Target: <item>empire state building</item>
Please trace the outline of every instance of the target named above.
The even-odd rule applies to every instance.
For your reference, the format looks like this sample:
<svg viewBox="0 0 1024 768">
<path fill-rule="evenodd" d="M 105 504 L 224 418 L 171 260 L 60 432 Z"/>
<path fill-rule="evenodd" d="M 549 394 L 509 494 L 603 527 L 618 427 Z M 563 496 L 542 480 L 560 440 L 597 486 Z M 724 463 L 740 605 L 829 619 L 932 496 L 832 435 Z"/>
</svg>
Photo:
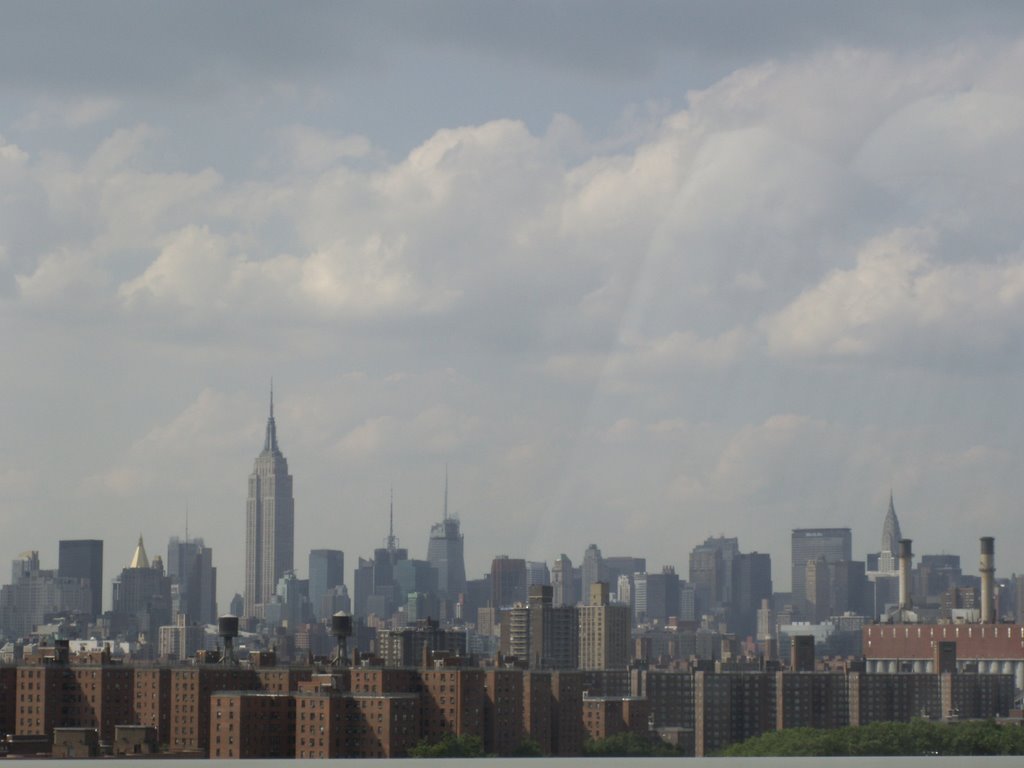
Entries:
<svg viewBox="0 0 1024 768">
<path fill-rule="evenodd" d="M 287 461 L 278 447 L 273 407 L 273 392 L 271 389 L 270 408 L 263 450 L 255 460 L 253 473 L 249 476 L 246 522 L 245 617 L 262 617 L 263 606 L 274 594 L 278 580 L 285 572 L 293 569 L 294 545 L 294 503 L 291 476 L 288 471 Z"/>
</svg>

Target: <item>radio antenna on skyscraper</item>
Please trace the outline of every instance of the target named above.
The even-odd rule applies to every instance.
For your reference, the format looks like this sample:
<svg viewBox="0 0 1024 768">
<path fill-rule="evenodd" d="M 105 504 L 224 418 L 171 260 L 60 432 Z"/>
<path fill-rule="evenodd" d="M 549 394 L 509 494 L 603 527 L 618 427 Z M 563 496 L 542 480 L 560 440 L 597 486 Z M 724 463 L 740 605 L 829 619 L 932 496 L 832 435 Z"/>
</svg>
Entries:
<svg viewBox="0 0 1024 768">
<path fill-rule="evenodd" d="M 390 551 L 394 551 L 397 547 L 397 540 L 394 535 L 393 522 L 393 485 L 390 491 L 389 529 L 389 534 L 386 540 L 386 548 Z"/>
<path fill-rule="evenodd" d="M 448 511 L 448 466 L 446 462 L 445 469 L 445 475 L 444 498 L 444 520 L 448 520 L 449 516 Z"/>
</svg>

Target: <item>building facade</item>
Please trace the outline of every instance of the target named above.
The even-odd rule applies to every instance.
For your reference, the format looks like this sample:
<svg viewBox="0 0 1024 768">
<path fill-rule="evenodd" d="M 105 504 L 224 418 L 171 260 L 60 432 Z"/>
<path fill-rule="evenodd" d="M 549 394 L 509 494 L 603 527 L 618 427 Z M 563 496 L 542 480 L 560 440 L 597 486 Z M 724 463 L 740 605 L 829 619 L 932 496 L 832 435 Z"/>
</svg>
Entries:
<svg viewBox="0 0 1024 768">
<path fill-rule="evenodd" d="M 809 529 L 793 529 L 791 540 L 792 588 L 793 602 L 805 610 L 808 604 L 807 577 L 808 563 L 821 558 L 828 564 L 852 560 L 852 536 L 850 528 L 813 528 Z"/>
<path fill-rule="evenodd" d="M 609 604 L 607 583 L 598 582 L 590 586 L 590 600 L 588 604 L 579 608 L 579 669 L 588 670 L 626 669 L 630 660 L 631 619 L 629 606 Z"/>
<path fill-rule="evenodd" d="M 63 578 L 88 580 L 91 611 L 92 618 L 102 615 L 103 572 L 103 540 L 59 540 L 58 577 Z"/>
<path fill-rule="evenodd" d="M 443 520 L 431 526 L 427 555 L 427 559 L 438 572 L 438 592 L 440 597 L 454 601 L 466 591 L 466 580 L 464 558 L 464 542 L 459 519 L 448 514 L 448 483 L 446 469 L 443 515 Z"/>
<path fill-rule="evenodd" d="M 317 619 L 328 617 L 334 612 L 325 610 L 324 598 L 332 588 L 344 586 L 344 554 L 341 550 L 327 549 L 315 549 L 310 551 L 309 558 L 309 598 L 313 615 Z"/>
</svg>

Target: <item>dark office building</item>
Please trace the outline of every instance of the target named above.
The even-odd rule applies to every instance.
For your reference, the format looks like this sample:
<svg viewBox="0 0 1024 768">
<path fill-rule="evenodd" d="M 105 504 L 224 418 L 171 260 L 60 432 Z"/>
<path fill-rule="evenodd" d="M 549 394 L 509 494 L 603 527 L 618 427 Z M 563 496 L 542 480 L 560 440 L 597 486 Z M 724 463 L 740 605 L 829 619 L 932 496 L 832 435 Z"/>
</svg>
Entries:
<svg viewBox="0 0 1024 768">
<path fill-rule="evenodd" d="M 309 597 L 314 617 L 319 618 L 325 618 L 324 605 L 324 597 L 331 588 L 343 586 L 344 582 L 344 554 L 341 550 L 325 549 L 315 549 L 310 551 L 309 560 Z"/>
<path fill-rule="evenodd" d="M 733 561 L 739 553 L 738 539 L 734 537 L 710 537 L 690 552 L 689 568 L 690 582 L 694 588 L 698 614 L 711 613 L 716 606 L 727 605 L 732 601 L 733 573 Z"/>
<path fill-rule="evenodd" d="M 167 576 L 172 580 L 172 613 L 182 613 L 188 617 L 189 622 L 207 624 L 213 624 L 217 621 L 216 585 L 217 569 L 213 566 L 211 549 L 205 546 L 202 539 L 181 539 L 172 536 L 168 543 Z"/>
<path fill-rule="evenodd" d="M 810 603 L 806 579 L 808 563 L 822 558 L 829 565 L 843 561 L 852 561 L 852 537 L 850 528 L 814 528 L 812 529 L 793 529 L 791 538 L 792 594 L 794 603 L 806 611 Z"/>
<path fill-rule="evenodd" d="M 848 612 L 858 615 L 865 615 L 868 607 L 865 600 L 868 585 L 865 569 L 865 563 L 861 561 L 844 561 L 833 564 L 831 578 L 833 615 L 839 615 Z"/>
<path fill-rule="evenodd" d="M 526 564 L 524 559 L 512 558 L 503 555 L 495 558 L 492 562 L 491 576 L 492 598 L 492 607 L 497 608 L 512 607 L 516 602 L 526 604 L 527 594 Z"/>
<path fill-rule="evenodd" d="M 614 588 L 617 583 L 620 576 L 625 575 L 630 576 L 635 573 L 642 573 L 647 571 L 646 558 L 630 556 L 612 556 L 603 558 L 604 574 L 605 579 L 609 582 L 610 587 Z"/>
<path fill-rule="evenodd" d="M 737 554 L 733 561 L 733 597 L 731 629 L 740 639 L 750 636 L 755 636 L 757 631 L 757 611 L 764 599 L 771 599 L 773 589 L 770 554 L 753 552 Z"/>
<path fill-rule="evenodd" d="M 94 618 L 102 615 L 103 567 L 103 540 L 60 540 L 59 545 L 58 575 L 63 578 L 88 579 L 91 598 L 91 613 Z"/>
<path fill-rule="evenodd" d="M 368 600 L 373 591 L 373 560 L 360 557 L 358 561 L 358 565 L 354 570 L 354 578 L 353 611 L 356 616 L 366 617 L 368 613 L 367 608 Z"/>
</svg>

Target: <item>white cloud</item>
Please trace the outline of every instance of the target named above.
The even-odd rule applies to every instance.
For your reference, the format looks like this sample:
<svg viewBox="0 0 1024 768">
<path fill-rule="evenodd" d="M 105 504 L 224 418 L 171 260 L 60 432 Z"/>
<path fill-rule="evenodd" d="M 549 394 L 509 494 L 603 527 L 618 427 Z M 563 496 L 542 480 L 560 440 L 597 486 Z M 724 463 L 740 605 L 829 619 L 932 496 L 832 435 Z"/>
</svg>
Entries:
<svg viewBox="0 0 1024 768">
<path fill-rule="evenodd" d="M 60 100 L 46 99 L 40 100 L 31 112 L 17 121 L 16 126 L 19 131 L 37 131 L 55 124 L 76 128 L 86 127 L 107 120 L 115 115 L 122 106 L 119 100 L 107 97 L 86 97 Z"/>
<path fill-rule="evenodd" d="M 770 350 L 780 355 L 811 355 L 864 356 L 876 353 L 904 354 L 914 359 L 931 352 L 998 351 L 1021 330 L 1024 307 L 1024 265 L 1018 257 L 1003 263 L 941 264 L 930 254 L 935 238 L 933 232 L 901 230 L 873 240 L 858 253 L 855 267 L 835 271 L 763 323 Z"/>
<path fill-rule="evenodd" d="M 4 180 L 7 175 L 23 167 L 28 162 L 28 154 L 15 144 L 5 141 L 2 135 L 0 137 L 0 171 L 4 171 L 4 176 L 0 176 L 0 180 Z"/>
<path fill-rule="evenodd" d="M 282 130 L 282 141 L 286 151 L 292 156 L 292 161 L 298 169 L 305 171 L 316 171 L 329 167 L 340 160 L 365 157 L 370 153 L 372 148 L 368 138 L 358 135 L 335 137 L 306 125 L 291 125 Z"/>
<path fill-rule="evenodd" d="M 466 413 L 461 413 L 446 405 L 430 407 L 409 416 L 396 417 L 389 415 L 374 417 L 363 422 L 350 431 L 338 441 L 337 450 L 339 457 L 350 461 L 379 461 L 411 452 L 426 460 L 435 457 L 443 458 L 463 448 L 466 443 L 474 439 L 478 426 L 475 419 Z"/>
<path fill-rule="evenodd" d="M 87 306 L 90 301 L 102 302 L 106 295 L 107 282 L 102 267 L 92 253 L 61 250 L 42 258 L 33 272 L 28 275 L 17 275 L 15 279 L 21 296 L 31 305 L 44 306 L 70 302 L 78 306 Z"/>
<path fill-rule="evenodd" d="M 823 47 L 816 53 L 750 63 L 623 136 L 596 136 L 594 123 L 557 116 L 544 131 L 524 118 L 425 127 L 418 146 L 391 159 L 379 150 L 387 141 L 341 113 L 328 92 L 314 111 L 295 116 L 288 87 L 264 92 L 266 104 L 240 116 L 252 130 L 221 154 L 206 148 L 201 120 L 192 136 L 174 135 L 159 108 L 82 102 L 76 131 L 47 124 L 0 146 L 0 282 L 5 350 L 24 381 L 48 379 L 47 402 L 95 399 L 106 406 L 38 419 L 68 450 L 100 461 L 86 437 L 103 432 L 110 455 L 99 471 L 66 468 L 91 510 L 144 517 L 155 530 L 184 495 L 221 513 L 204 521 L 221 536 L 226 588 L 240 581 L 236 552 L 245 476 L 262 440 L 262 382 L 274 374 L 288 378 L 278 418 L 296 481 L 305 544 L 324 536 L 343 541 L 352 558 L 377 542 L 360 523 L 392 479 L 400 488 L 409 526 L 425 535 L 443 463 L 454 457 L 475 556 L 486 561 L 496 547 L 544 558 L 578 540 L 581 519 L 594 539 L 684 567 L 686 550 L 708 533 L 749 531 L 753 519 L 775 528 L 755 543 L 786 557 L 785 527 L 822 520 L 859 526 L 893 481 L 917 529 L 974 504 L 998 532 L 1013 532 L 1022 421 L 1014 410 L 1024 289 L 1019 212 L 1024 90 L 1016 73 L 1024 46 L 957 44 L 910 53 Z M 60 520 L 72 498 L 55 492 L 45 519 Z M 514 105 L 477 113 L 516 115 Z"/>
</svg>

